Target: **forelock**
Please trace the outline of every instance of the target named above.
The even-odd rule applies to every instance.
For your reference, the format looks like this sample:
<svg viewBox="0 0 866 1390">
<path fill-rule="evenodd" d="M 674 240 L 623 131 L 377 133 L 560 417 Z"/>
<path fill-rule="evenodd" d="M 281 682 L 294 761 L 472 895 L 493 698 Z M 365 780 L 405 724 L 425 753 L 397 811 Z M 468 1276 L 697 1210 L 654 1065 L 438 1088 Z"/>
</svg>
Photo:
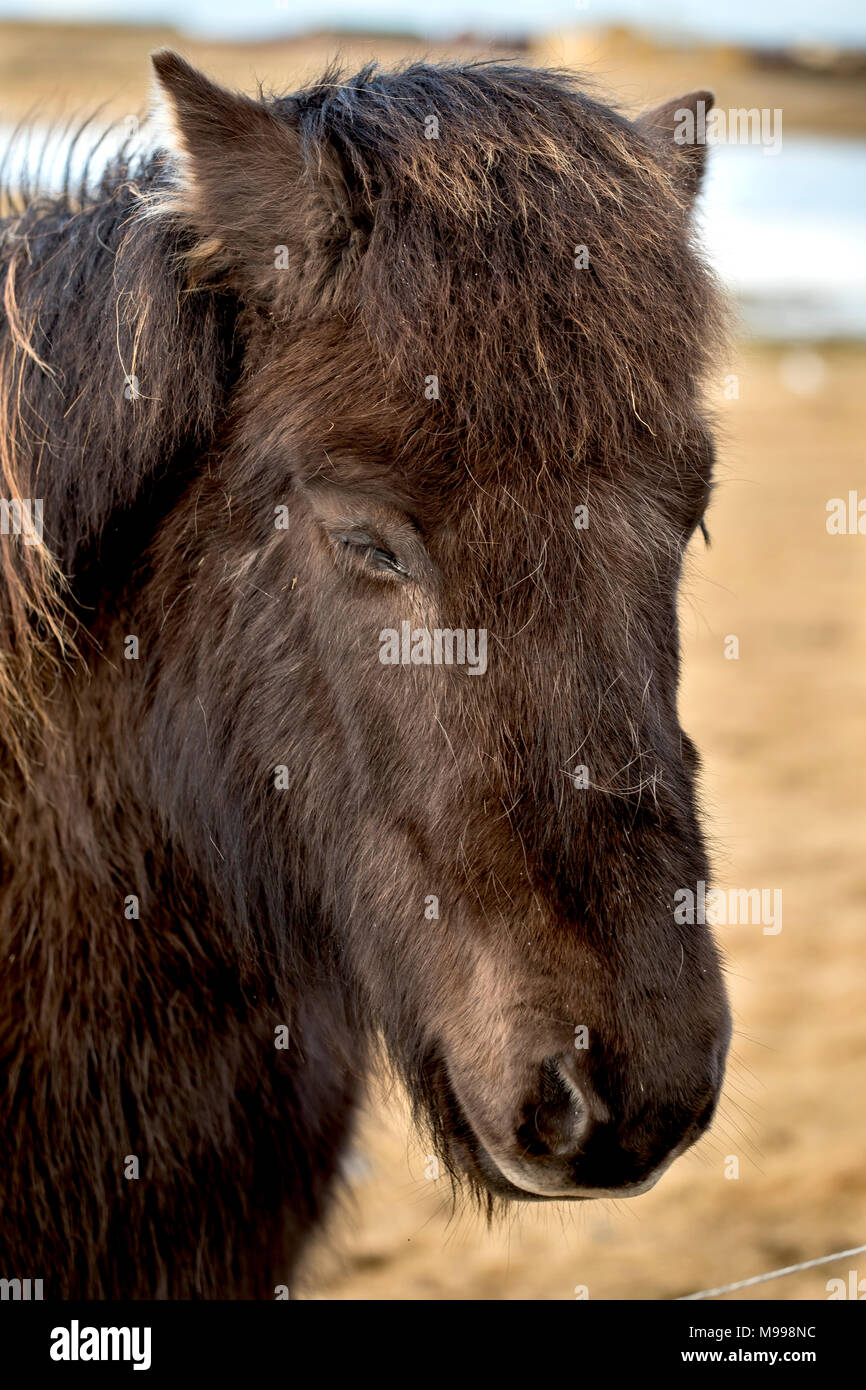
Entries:
<svg viewBox="0 0 866 1390">
<path fill-rule="evenodd" d="M 715 354 L 721 315 L 715 283 L 693 246 L 689 204 L 677 191 L 657 146 L 645 131 L 579 90 L 572 75 L 492 63 L 455 67 L 415 64 L 388 75 L 371 66 L 347 81 L 335 73 L 277 107 L 300 127 L 306 161 L 313 169 L 327 142 L 342 162 L 354 217 L 364 224 L 368 243 L 357 274 L 357 309 L 391 383 L 421 403 L 433 376 L 438 390 L 434 419 L 444 433 L 456 433 L 479 467 L 492 456 L 521 458 L 539 466 L 598 447 L 626 452 L 640 435 L 668 455 L 694 430 L 698 382 Z"/>
</svg>

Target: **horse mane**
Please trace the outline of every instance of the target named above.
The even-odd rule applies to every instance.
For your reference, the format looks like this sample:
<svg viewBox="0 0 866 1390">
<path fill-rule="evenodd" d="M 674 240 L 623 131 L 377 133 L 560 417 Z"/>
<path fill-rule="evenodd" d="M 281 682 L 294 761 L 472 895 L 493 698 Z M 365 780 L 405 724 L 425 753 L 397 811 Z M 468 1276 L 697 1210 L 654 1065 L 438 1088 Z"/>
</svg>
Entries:
<svg viewBox="0 0 866 1390">
<path fill-rule="evenodd" d="M 72 178 L 69 160 L 60 189 L 46 195 L 36 186 L 7 187 L 0 196 L 10 213 L 0 224 L 0 269 L 4 314 L 0 322 L 0 489 L 8 501 L 41 500 L 45 527 L 41 536 L 4 536 L 0 545 L 0 698 L 6 744 L 20 768 L 26 772 L 25 747 L 31 734 L 39 739 L 50 725 L 48 706 L 62 666 L 78 657 L 90 595 L 82 577 L 89 568 L 98 574 L 122 536 L 107 534 L 108 523 L 133 509 L 146 483 L 153 494 L 183 453 L 199 452 L 212 439 L 225 391 L 226 364 L 231 350 L 214 296 L 188 295 L 178 261 L 184 245 L 182 228 L 162 224 L 143 230 L 139 217 L 143 189 L 153 189 L 164 176 L 164 160 L 155 155 L 129 157 L 122 149 L 105 167 L 95 185 Z"/>
<path fill-rule="evenodd" d="M 0 479 L 7 499 L 44 498 L 45 538 L 32 546 L 5 536 L 0 547 L 0 704 L 12 753 L 21 751 L 20 730 L 44 710 L 51 672 L 74 652 L 75 632 L 88 601 L 88 568 L 105 580 L 105 555 L 135 536 L 136 506 L 181 483 L 215 439 L 238 368 L 244 298 L 281 325 L 329 314 L 361 322 L 380 365 L 386 393 L 423 402 L 425 381 L 435 374 L 440 388 L 432 427 L 479 478 L 507 467 L 578 471 L 587 457 L 669 461 L 696 432 L 696 387 L 716 351 L 722 319 L 715 283 L 692 244 L 689 195 L 678 187 L 673 157 L 654 133 L 588 97 L 571 74 L 490 62 L 457 66 L 413 63 L 388 74 L 371 65 L 349 79 L 336 68 L 293 96 L 258 96 L 260 104 L 297 139 L 312 198 L 329 197 L 328 220 L 310 206 L 307 226 L 330 228 L 316 260 L 251 292 L 233 279 L 231 231 L 203 224 L 187 209 L 182 167 L 163 153 L 111 160 L 93 191 L 69 181 L 55 197 L 31 189 L 0 226 L 0 271 L 5 317 L 0 326 Z M 269 246 L 282 240 L 274 215 L 281 191 L 262 182 L 245 214 Z M 424 138 L 430 116 L 438 122 L 437 138 Z M 579 247 L 587 247 L 588 266 L 574 264 Z"/>
</svg>

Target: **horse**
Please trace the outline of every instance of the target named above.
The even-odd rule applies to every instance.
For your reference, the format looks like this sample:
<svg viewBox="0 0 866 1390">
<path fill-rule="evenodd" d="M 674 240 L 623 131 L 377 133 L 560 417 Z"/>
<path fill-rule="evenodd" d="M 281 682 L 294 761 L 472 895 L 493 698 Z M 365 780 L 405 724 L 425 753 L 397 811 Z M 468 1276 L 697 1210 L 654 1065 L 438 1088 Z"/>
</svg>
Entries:
<svg viewBox="0 0 866 1390">
<path fill-rule="evenodd" d="M 574 76 L 505 61 L 336 70 L 291 95 L 226 91 L 169 50 L 153 55 L 161 135 L 151 151 L 111 155 L 98 175 L 9 195 L 2 225 L 0 356 L 0 848 L 1 1260 L 6 1275 L 41 1275 L 51 1298 L 266 1298 L 292 1286 L 339 1193 L 367 1080 L 383 1067 L 398 1077 L 454 1191 L 494 1213 L 512 1201 L 578 1201 L 640 1195 L 709 1127 L 722 1085 L 731 1022 L 719 953 L 707 926 L 676 921 L 674 893 L 709 878 L 696 748 L 679 724 L 677 596 L 685 551 L 709 504 L 715 444 L 704 384 L 723 338 L 724 300 L 694 241 L 693 214 L 706 148 L 680 136 L 703 91 L 632 119 L 593 97 Z"/>
</svg>

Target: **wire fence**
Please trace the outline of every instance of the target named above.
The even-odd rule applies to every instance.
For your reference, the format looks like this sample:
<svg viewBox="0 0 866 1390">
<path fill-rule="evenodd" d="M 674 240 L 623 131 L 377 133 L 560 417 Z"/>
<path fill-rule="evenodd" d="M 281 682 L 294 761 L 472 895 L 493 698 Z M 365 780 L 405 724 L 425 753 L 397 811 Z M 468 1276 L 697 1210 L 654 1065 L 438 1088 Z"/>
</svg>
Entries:
<svg viewBox="0 0 866 1390">
<path fill-rule="evenodd" d="M 866 1244 L 856 1247 L 816 1258 L 722 1286 L 703 1290 L 680 1297 L 674 1301 L 693 1301 L 713 1298 L 776 1279 L 804 1270 L 830 1263 L 843 1258 L 866 1253 Z"/>
</svg>

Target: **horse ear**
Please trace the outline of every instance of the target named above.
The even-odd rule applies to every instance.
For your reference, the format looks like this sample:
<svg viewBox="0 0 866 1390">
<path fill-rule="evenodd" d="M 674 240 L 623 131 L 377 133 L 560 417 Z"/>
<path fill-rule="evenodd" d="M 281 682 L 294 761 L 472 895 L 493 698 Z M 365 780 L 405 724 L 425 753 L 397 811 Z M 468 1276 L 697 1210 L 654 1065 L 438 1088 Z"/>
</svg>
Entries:
<svg viewBox="0 0 866 1390">
<path fill-rule="evenodd" d="M 312 162 L 305 159 L 300 134 L 288 115 L 276 106 L 222 88 L 168 49 L 151 55 L 161 99 L 157 118 L 167 130 L 167 141 L 179 164 L 176 184 L 168 197 L 168 205 L 189 223 L 201 240 L 190 257 L 205 274 L 226 274 L 237 281 L 247 295 L 271 304 L 291 298 L 297 308 L 300 294 L 312 304 L 327 301 L 336 253 L 351 237 L 348 196 L 338 161 L 327 145 L 317 147 Z"/>
<path fill-rule="evenodd" d="M 714 103 L 714 93 L 704 90 L 699 90 L 668 102 L 643 114 L 637 122 L 645 131 L 662 140 L 674 156 L 673 168 L 677 185 L 686 197 L 694 198 L 700 189 L 706 163 L 706 118 Z"/>
</svg>

